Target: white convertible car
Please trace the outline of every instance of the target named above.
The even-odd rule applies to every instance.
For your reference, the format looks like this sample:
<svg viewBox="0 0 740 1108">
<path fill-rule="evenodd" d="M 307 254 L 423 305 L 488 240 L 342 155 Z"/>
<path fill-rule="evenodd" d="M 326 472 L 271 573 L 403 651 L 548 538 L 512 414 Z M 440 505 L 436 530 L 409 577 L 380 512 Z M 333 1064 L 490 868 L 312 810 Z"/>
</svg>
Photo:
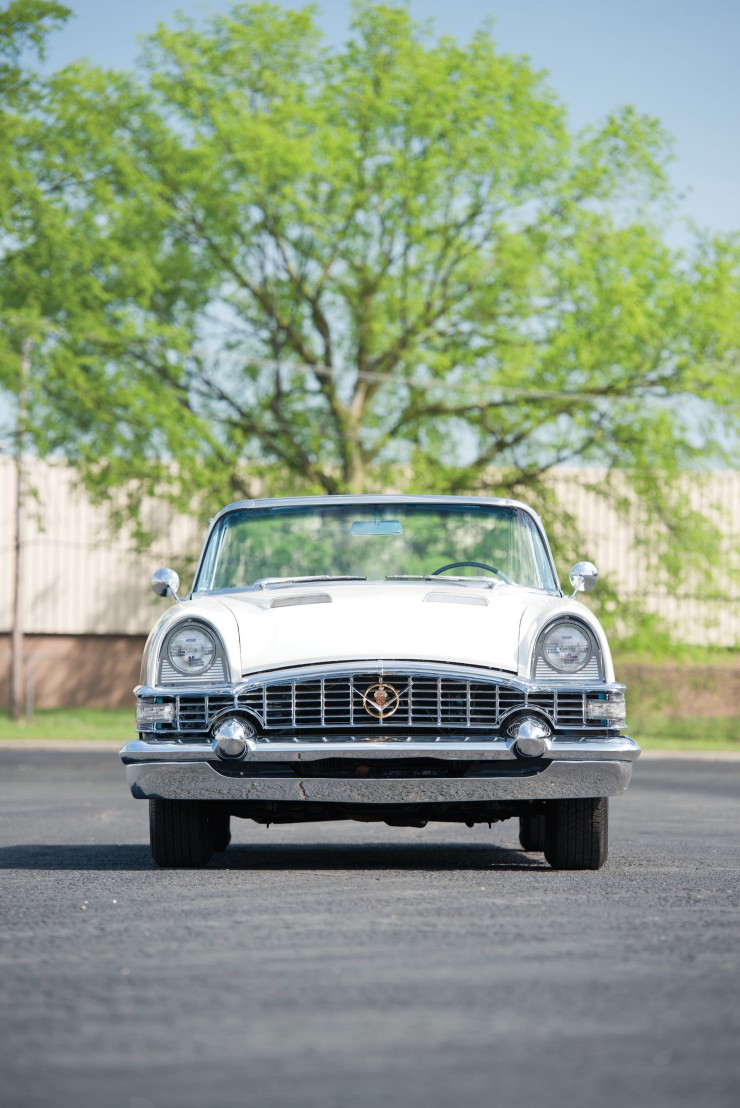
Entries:
<svg viewBox="0 0 740 1108">
<path fill-rule="evenodd" d="M 572 597 L 563 596 L 542 524 L 531 508 L 513 500 L 422 496 L 328 496 L 248 501 L 229 505 L 212 520 L 189 596 L 180 598 L 177 574 L 159 569 L 151 582 L 156 593 L 176 600 L 155 626 L 146 645 L 137 702 L 137 738 L 121 750 L 133 796 L 150 800 L 151 853 L 160 867 L 200 867 L 229 844 L 231 816 L 264 824 L 343 819 L 384 822 L 395 827 L 423 827 L 428 820 L 488 824 L 517 817 L 522 848 L 541 852 L 554 869 L 598 869 L 607 858 L 608 798 L 625 790 L 640 747 L 625 735 L 625 687 L 617 682 L 603 628 L 575 594 L 596 584 L 596 568 L 584 561 L 571 570 Z"/>
</svg>

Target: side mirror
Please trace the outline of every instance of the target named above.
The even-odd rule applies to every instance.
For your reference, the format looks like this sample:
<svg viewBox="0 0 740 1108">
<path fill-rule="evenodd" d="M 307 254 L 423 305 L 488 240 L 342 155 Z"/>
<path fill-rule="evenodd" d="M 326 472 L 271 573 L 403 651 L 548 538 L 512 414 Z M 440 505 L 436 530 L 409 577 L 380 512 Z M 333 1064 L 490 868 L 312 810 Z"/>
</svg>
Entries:
<svg viewBox="0 0 740 1108">
<path fill-rule="evenodd" d="M 180 600 L 178 592 L 180 582 L 178 574 L 173 570 L 169 568 L 161 568 L 154 572 L 151 579 L 151 587 L 155 594 L 161 597 L 165 597 L 172 595 L 179 604 Z"/>
<path fill-rule="evenodd" d="M 569 575 L 570 582 L 574 589 L 571 599 L 575 597 L 580 590 L 587 592 L 594 588 L 598 579 L 598 571 L 596 566 L 590 562 L 585 561 L 576 563 L 572 568 Z"/>
</svg>

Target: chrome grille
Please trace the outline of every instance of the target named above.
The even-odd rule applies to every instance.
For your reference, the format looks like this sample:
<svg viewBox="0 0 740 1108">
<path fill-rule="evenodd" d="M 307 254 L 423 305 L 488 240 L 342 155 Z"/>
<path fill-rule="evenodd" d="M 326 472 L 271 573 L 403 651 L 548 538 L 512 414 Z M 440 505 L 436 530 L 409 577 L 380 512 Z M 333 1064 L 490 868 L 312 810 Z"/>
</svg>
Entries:
<svg viewBox="0 0 740 1108">
<path fill-rule="evenodd" d="M 509 708 L 504 691 L 512 692 L 511 707 L 521 702 L 521 695 L 496 684 L 405 674 L 378 675 L 365 673 L 353 675 L 265 685 L 259 697 L 252 691 L 237 697 L 237 706 L 254 712 L 265 730 L 367 727 L 483 728 L 495 727 L 499 719 Z M 367 691 L 380 684 L 387 688 L 391 707 L 377 714 L 366 709 L 366 703 L 375 706 Z"/>
<path fill-rule="evenodd" d="M 181 694 L 173 697 L 177 715 L 172 724 L 159 724 L 157 731 L 207 732 L 214 718 L 224 711 L 237 710 L 249 714 L 263 732 L 328 732 L 348 729 L 363 732 L 417 729 L 421 731 L 488 731 L 497 729 L 512 711 L 529 708 L 542 710 L 559 729 L 604 729 L 585 717 L 586 697 L 599 694 L 557 689 L 526 690 L 499 680 L 483 681 L 415 673 L 381 674 L 365 671 L 320 677 L 313 675 L 298 680 L 268 681 L 250 687 L 236 695 Z M 378 683 L 393 688 L 399 696 L 395 709 L 379 716 L 365 710 L 370 690 Z"/>
<path fill-rule="evenodd" d="M 544 657 L 537 657 L 535 673 L 535 679 L 545 681 L 555 679 L 563 679 L 565 675 L 550 665 Z M 598 682 L 601 678 L 601 665 L 598 657 L 592 657 L 588 663 L 577 674 L 577 680 Z"/>
<path fill-rule="evenodd" d="M 175 687 L 192 685 L 194 679 L 192 675 L 179 673 L 166 658 L 162 661 L 160 679 L 162 684 Z M 222 683 L 226 680 L 222 658 L 217 658 L 209 670 L 205 680 L 211 685 Z"/>
</svg>

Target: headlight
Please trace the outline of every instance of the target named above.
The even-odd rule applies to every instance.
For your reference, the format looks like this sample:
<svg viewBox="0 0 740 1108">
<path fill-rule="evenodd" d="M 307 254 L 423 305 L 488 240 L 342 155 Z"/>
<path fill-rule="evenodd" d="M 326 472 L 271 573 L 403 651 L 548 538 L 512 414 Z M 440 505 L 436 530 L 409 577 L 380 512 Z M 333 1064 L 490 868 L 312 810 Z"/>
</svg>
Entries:
<svg viewBox="0 0 740 1108">
<path fill-rule="evenodd" d="M 174 632 L 167 641 L 166 652 L 168 660 L 177 672 L 184 675 L 195 676 L 202 674 L 210 668 L 216 656 L 216 644 L 214 639 L 206 629 L 199 625 L 189 624 Z"/>
<path fill-rule="evenodd" d="M 585 667 L 593 656 L 593 648 L 591 640 L 586 631 L 576 624 L 568 622 L 555 625 L 545 636 L 541 647 L 543 656 L 549 665 L 559 672 L 572 673 L 579 671 Z"/>
</svg>

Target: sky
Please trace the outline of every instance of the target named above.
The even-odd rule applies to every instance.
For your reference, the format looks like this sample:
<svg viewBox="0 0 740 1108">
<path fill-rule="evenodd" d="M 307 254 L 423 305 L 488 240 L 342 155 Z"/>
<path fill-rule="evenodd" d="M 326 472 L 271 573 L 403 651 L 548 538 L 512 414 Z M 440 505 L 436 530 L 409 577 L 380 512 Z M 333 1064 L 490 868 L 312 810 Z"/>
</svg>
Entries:
<svg viewBox="0 0 740 1108">
<path fill-rule="evenodd" d="M 546 70 L 558 98 L 567 106 L 574 128 L 598 122 L 611 110 L 627 103 L 660 119 L 676 141 L 676 158 L 670 175 L 681 198 L 680 213 L 703 228 L 718 231 L 740 230 L 740 0 L 427 0 L 407 0 L 412 13 L 419 20 L 432 19 L 436 31 L 466 41 L 485 20 L 493 20 L 493 35 L 502 50 L 528 56 L 537 69 Z M 225 0 L 206 3 L 178 0 L 63 0 L 75 13 L 65 28 L 51 39 L 46 68 L 57 68 L 84 56 L 99 66 L 131 67 L 139 49 L 138 36 L 149 34 L 159 22 L 174 24 L 176 10 L 198 19 L 208 11 L 223 11 L 231 5 Z M 351 12 L 351 0 L 319 0 L 320 21 L 329 44 L 339 44 L 346 38 Z M 303 8 L 303 0 L 279 0 L 284 7 Z"/>
</svg>

